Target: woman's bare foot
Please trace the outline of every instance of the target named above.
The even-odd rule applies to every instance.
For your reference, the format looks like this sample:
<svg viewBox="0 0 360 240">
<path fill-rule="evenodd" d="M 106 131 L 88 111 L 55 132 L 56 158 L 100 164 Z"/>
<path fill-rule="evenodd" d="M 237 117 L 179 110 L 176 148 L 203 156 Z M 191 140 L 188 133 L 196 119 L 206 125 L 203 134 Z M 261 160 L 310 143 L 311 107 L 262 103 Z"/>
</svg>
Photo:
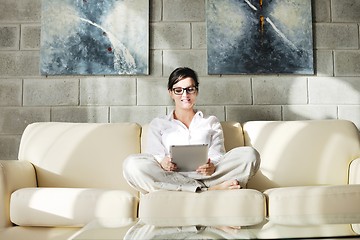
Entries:
<svg viewBox="0 0 360 240">
<path fill-rule="evenodd" d="M 226 181 L 222 183 L 208 188 L 208 190 L 227 190 L 236 189 L 240 189 L 241 187 L 238 181 L 236 180 L 229 180 L 227 181 Z"/>
</svg>

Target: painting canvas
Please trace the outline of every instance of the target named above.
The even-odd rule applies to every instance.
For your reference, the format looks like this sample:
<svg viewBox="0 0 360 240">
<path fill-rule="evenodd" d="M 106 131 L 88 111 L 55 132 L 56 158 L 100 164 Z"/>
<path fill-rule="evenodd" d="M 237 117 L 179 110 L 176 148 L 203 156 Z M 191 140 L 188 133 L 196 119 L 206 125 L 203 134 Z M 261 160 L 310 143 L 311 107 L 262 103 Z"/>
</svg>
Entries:
<svg viewBox="0 0 360 240">
<path fill-rule="evenodd" d="M 102 1 L 80 0 L 42 0 L 42 21 L 41 30 L 40 71 L 43 75 L 119 75 L 144 75 L 148 74 L 149 18 L 149 4 L 148 0 L 110 0 Z"/>
<path fill-rule="evenodd" d="M 207 9 L 207 36 L 208 70 L 209 74 L 314 74 L 312 19 L 311 0 L 208 0 Z"/>
</svg>

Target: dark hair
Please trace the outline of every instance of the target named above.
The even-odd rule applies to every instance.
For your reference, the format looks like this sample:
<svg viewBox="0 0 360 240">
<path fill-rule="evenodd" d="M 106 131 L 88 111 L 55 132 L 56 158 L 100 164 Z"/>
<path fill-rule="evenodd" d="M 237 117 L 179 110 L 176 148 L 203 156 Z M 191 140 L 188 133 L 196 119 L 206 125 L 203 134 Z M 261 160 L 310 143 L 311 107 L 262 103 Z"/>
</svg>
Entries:
<svg viewBox="0 0 360 240">
<path fill-rule="evenodd" d="M 168 90 L 172 90 L 173 86 L 181 80 L 190 77 L 188 78 L 193 78 L 196 89 L 198 89 L 199 85 L 199 83 L 197 75 L 195 71 L 187 67 L 181 67 L 177 68 L 170 74 L 168 82 Z"/>
</svg>

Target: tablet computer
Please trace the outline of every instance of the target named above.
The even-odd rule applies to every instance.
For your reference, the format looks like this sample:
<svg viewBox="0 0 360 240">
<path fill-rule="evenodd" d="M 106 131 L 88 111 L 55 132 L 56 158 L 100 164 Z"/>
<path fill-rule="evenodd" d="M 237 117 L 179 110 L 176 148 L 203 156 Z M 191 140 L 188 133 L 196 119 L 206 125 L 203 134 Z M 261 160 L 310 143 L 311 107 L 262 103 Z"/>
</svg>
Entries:
<svg viewBox="0 0 360 240">
<path fill-rule="evenodd" d="M 173 162 L 176 163 L 179 172 L 183 172 L 194 171 L 200 166 L 207 163 L 208 157 L 208 145 L 206 144 L 197 144 L 195 145 L 172 145 L 170 149 L 170 151 L 171 157 Z"/>
</svg>

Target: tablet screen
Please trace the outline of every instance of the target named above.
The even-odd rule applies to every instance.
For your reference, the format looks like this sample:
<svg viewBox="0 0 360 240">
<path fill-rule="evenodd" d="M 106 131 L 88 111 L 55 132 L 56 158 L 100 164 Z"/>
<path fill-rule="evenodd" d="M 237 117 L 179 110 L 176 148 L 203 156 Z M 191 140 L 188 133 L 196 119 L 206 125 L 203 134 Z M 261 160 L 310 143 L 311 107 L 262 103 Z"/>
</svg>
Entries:
<svg viewBox="0 0 360 240">
<path fill-rule="evenodd" d="M 199 144 L 197 145 L 172 145 L 170 150 L 171 154 L 172 161 L 177 164 L 178 170 L 179 172 L 183 172 L 194 171 L 200 166 L 207 163 L 208 157 L 208 145 L 206 144 Z"/>
</svg>

